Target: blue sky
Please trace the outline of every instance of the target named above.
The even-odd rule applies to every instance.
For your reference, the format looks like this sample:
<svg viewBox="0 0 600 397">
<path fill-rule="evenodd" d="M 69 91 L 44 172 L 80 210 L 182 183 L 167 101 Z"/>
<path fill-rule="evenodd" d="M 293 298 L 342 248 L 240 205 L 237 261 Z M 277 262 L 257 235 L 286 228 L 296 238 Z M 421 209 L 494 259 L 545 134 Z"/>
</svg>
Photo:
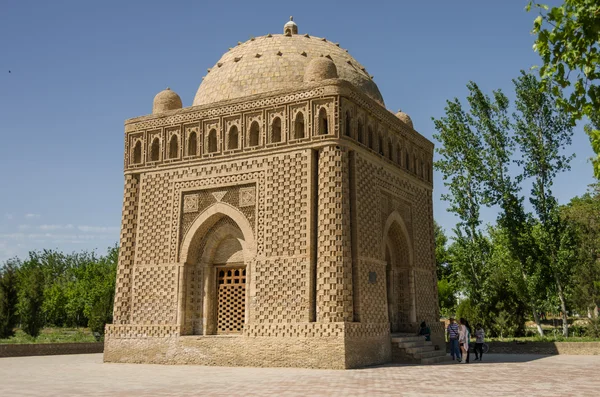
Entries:
<svg viewBox="0 0 600 397">
<path fill-rule="evenodd" d="M 296 2 L 268 1 L 210 2 L 192 1 L 54 1 L 2 0 L 0 7 L 0 203 L 0 262 L 33 249 L 56 248 L 66 251 L 97 249 L 101 252 L 118 241 L 123 185 L 123 120 L 150 113 L 154 95 L 168 86 L 180 94 L 185 106 L 190 106 L 202 77 L 227 49 L 250 37 L 280 32 L 291 14 L 300 31 L 341 43 L 374 76 L 389 110 L 401 109 L 411 116 L 418 131 L 430 139 L 435 131 L 430 117 L 442 117 L 446 99 L 466 97 L 466 83 L 471 79 L 487 92 L 500 87 L 512 98 L 512 80 L 520 71 L 540 62 L 531 49 L 533 39 L 529 32 L 536 14 L 524 12 L 525 1 L 513 0 L 500 2 L 431 0 L 427 1 L 343 2 L 308 1 Z M 575 132 L 572 151 L 578 153 L 570 173 L 557 178 L 555 191 L 561 203 L 585 192 L 588 184 L 593 182 L 591 166 L 587 160 L 593 153 L 581 126 Z M 440 176 L 435 174 L 435 218 L 448 230 L 455 221 L 439 198 L 444 190 Z M 493 211 L 485 211 L 486 222 L 495 219 Z"/>
</svg>

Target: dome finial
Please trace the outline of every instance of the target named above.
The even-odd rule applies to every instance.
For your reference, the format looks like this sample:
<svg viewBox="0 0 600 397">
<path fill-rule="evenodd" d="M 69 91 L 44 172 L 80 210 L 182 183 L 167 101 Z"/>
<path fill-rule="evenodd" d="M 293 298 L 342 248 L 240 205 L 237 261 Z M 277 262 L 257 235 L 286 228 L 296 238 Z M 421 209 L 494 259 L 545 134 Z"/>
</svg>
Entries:
<svg viewBox="0 0 600 397">
<path fill-rule="evenodd" d="M 291 36 L 294 34 L 298 34 L 298 28 L 297 24 L 293 21 L 293 16 L 290 16 L 290 20 L 284 25 L 284 35 L 287 36 Z"/>
</svg>

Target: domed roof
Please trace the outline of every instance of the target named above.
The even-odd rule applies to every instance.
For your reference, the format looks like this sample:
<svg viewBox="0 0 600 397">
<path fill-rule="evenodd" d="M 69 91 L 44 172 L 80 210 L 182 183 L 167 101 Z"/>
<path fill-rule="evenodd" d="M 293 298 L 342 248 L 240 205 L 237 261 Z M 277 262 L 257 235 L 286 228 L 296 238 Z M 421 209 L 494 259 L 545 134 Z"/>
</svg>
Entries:
<svg viewBox="0 0 600 397">
<path fill-rule="evenodd" d="M 413 123 L 411 118 L 405 113 L 400 110 L 395 114 L 398 119 L 399 119 L 410 127 L 414 129 Z"/>
<path fill-rule="evenodd" d="M 325 57 L 332 61 L 337 71 L 338 77 L 351 83 L 368 96 L 383 105 L 384 101 L 376 85 L 367 73 L 365 68 L 337 44 L 324 39 L 307 35 L 289 34 L 270 35 L 253 38 L 227 51 L 204 78 L 194 98 L 193 105 L 201 105 L 284 89 L 296 89 L 298 84 L 304 82 L 304 75 L 310 62 L 315 58 Z"/>
<path fill-rule="evenodd" d="M 171 110 L 178 109 L 182 108 L 182 103 L 181 99 L 178 94 L 168 88 L 158 93 L 155 97 L 153 103 L 153 113 L 160 113 Z"/>
</svg>

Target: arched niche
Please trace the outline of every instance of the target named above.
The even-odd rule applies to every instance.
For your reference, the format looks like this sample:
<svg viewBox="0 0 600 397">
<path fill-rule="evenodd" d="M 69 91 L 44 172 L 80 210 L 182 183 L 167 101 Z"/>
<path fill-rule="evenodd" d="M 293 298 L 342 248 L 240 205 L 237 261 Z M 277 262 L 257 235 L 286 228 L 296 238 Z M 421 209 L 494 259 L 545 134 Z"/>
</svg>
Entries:
<svg viewBox="0 0 600 397">
<path fill-rule="evenodd" d="M 413 251 L 413 245 L 407 228 L 402 218 L 398 212 L 394 211 L 386 221 L 383 232 L 382 256 L 386 259 L 386 289 L 390 327 L 390 332 L 414 332 L 416 324 L 416 312 L 415 277 Z"/>
<path fill-rule="evenodd" d="M 183 335 L 241 334 L 244 325 L 248 319 L 248 299 L 250 288 L 251 265 L 255 254 L 254 239 L 251 225 L 240 211 L 226 203 L 216 203 L 199 215 L 183 238 L 179 257 L 184 266 L 180 282 L 182 289 L 179 302 L 180 322 Z"/>
</svg>

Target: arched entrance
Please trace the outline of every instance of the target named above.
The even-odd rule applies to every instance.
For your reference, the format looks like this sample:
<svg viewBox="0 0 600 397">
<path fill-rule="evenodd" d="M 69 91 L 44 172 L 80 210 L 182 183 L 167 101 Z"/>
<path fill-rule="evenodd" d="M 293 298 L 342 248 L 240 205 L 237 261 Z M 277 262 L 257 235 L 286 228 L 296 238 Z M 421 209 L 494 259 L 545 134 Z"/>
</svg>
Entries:
<svg viewBox="0 0 600 397">
<path fill-rule="evenodd" d="M 201 214 L 190 228 L 183 241 L 180 257 L 185 262 L 183 276 L 180 282 L 183 287 L 180 296 L 180 323 L 182 327 L 182 334 L 210 335 L 217 334 L 241 334 L 247 319 L 248 283 L 250 270 L 248 264 L 254 253 L 251 228 L 246 219 L 238 210 L 227 204 L 219 203 L 212 206 Z"/>
<path fill-rule="evenodd" d="M 384 255 L 386 263 L 386 284 L 389 322 L 391 332 L 414 332 L 416 325 L 416 301 L 414 285 L 414 272 L 411 245 L 405 225 L 398 213 L 393 213 L 387 220 L 384 231 Z"/>
</svg>

